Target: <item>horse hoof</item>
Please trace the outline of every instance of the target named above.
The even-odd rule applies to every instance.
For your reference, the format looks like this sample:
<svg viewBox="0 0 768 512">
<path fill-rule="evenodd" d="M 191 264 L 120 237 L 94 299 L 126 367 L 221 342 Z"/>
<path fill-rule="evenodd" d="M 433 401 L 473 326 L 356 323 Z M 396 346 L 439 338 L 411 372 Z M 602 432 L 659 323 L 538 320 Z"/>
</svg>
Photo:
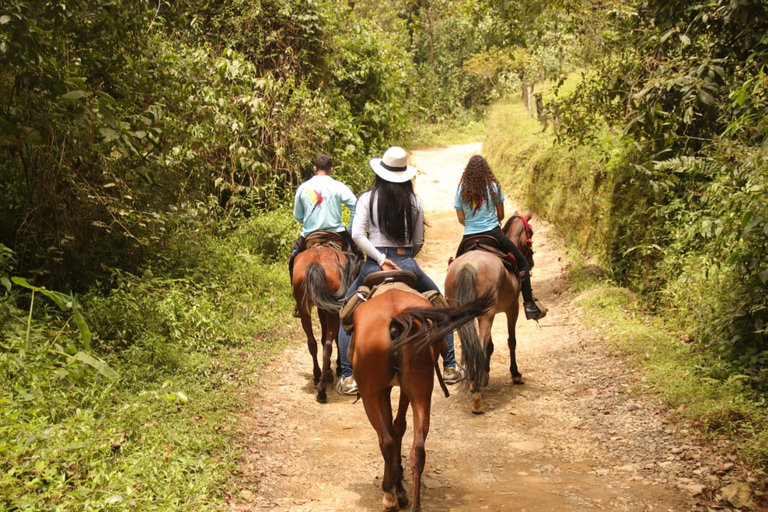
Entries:
<svg viewBox="0 0 768 512">
<path fill-rule="evenodd" d="M 327 394 L 325 390 L 321 391 L 323 392 L 318 392 L 318 393 L 316 397 L 316 401 L 323 404 L 327 403 Z"/>
<path fill-rule="evenodd" d="M 477 393 L 472 396 L 472 413 L 476 415 L 484 414 L 484 408 L 482 402 L 482 398 L 480 394 L 481 393 Z"/>
<path fill-rule="evenodd" d="M 385 492 L 382 502 L 384 506 L 384 512 L 395 512 L 399 510 L 400 506 L 394 492 Z"/>
<path fill-rule="evenodd" d="M 522 375 L 518 376 L 512 376 L 512 380 L 513 384 L 520 385 L 524 384 L 524 381 Z"/>
<path fill-rule="evenodd" d="M 407 496 L 406 492 L 398 492 L 397 495 L 397 501 L 400 508 L 402 508 L 406 507 L 409 503 L 409 499 Z"/>
</svg>

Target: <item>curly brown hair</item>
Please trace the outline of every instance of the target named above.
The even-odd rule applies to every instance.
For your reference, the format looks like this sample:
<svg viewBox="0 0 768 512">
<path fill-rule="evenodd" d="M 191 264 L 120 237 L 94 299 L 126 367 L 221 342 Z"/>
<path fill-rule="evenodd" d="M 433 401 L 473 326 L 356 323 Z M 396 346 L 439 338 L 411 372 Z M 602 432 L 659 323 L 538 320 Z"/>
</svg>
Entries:
<svg viewBox="0 0 768 512">
<path fill-rule="evenodd" d="M 489 194 L 494 204 L 498 201 L 501 188 L 490 167 L 486 160 L 481 155 L 474 155 L 470 159 L 462 175 L 459 185 L 461 188 L 461 201 L 471 206 L 476 211 L 488 200 Z M 492 186 L 496 183 L 496 187 Z"/>
</svg>

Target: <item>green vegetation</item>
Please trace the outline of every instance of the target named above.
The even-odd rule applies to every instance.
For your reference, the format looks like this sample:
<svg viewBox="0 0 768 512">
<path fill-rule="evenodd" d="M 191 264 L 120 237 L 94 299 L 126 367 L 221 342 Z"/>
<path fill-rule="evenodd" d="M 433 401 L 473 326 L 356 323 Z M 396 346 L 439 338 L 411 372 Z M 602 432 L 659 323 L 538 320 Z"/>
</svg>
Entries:
<svg viewBox="0 0 768 512">
<path fill-rule="evenodd" d="M 644 294 L 660 311 L 673 311 L 680 325 L 709 357 L 700 371 L 721 382 L 743 375 L 755 390 L 768 391 L 768 251 L 768 218 L 766 154 L 766 77 L 763 58 L 768 54 L 768 43 L 763 36 L 768 25 L 768 12 L 764 3 L 715 0 L 698 2 L 655 1 L 629 2 L 609 15 L 601 39 L 605 53 L 591 56 L 590 69 L 572 95 L 560 97 L 561 128 L 557 137 L 570 145 L 599 146 L 606 133 L 620 135 L 612 153 L 603 150 L 602 161 L 580 176 L 587 180 L 600 180 L 593 193 L 604 201 L 602 209 L 590 211 L 610 217 L 595 248 L 618 281 Z"/>
<path fill-rule="evenodd" d="M 579 305 L 586 310 L 582 317 L 594 332 L 646 373 L 642 391 L 653 391 L 663 398 L 678 419 L 698 427 L 704 435 L 724 435 L 731 438 L 738 454 L 761 473 L 768 469 L 768 416 L 763 395 L 752 386 L 750 376 L 729 372 L 728 362 L 717 358 L 707 345 L 698 343 L 685 328 L 691 320 L 681 321 L 678 309 L 659 309 L 654 296 L 641 295 L 618 286 L 616 273 L 606 248 L 615 242 L 617 218 L 612 218 L 612 192 L 618 188 L 611 181 L 617 174 L 622 145 L 615 137 L 605 136 L 605 143 L 571 149 L 554 144 L 554 135 L 541 131 L 541 125 L 531 117 L 520 100 L 498 103 L 492 110 L 484 152 L 507 191 L 554 223 L 555 229 L 571 248 L 570 276 Z M 684 291 L 686 299 L 697 304 L 707 297 L 699 287 Z"/>
<path fill-rule="evenodd" d="M 423 148 L 430 148 L 451 145 L 458 145 L 481 141 L 486 137 L 487 125 L 487 116 L 479 117 L 472 115 L 466 115 L 455 119 L 446 120 L 438 124 L 430 123 L 418 124 L 412 131 L 413 135 L 409 147 L 414 149 Z"/>
<path fill-rule="evenodd" d="M 554 221 L 563 237 L 598 262 L 615 283 L 628 287 L 691 344 L 648 352 L 668 356 L 678 389 L 709 389 L 714 400 L 699 407 L 671 391 L 664 394 L 713 432 L 756 431 L 756 439 L 766 441 L 759 393 L 768 389 L 768 320 L 766 114 L 766 9 L 762 2 L 744 0 L 666 1 L 349 0 L 184 0 L 179 2 L 8 0 L 0 3 L 0 357 L 0 375 L 8 384 L 0 393 L 0 503 L 10 509 L 216 509 L 236 455 L 228 441 L 234 426 L 230 414 L 243 403 L 237 391 L 280 346 L 289 299 L 283 262 L 298 230 L 288 211 L 295 186 L 305 177 L 317 152 L 332 154 L 337 174 L 357 192 L 368 186 L 367 160 L 392 144 L 416 147 L 474 141 L 487 132 L 486 152 L 508 188 L 520 191 L 528 205 Z M 768 457 L 754 442 L 743 452 L 762 470 Z M 513 95 L 547 119 L 546 131 L 530 119 Z"/>
<path fill-rule="evenodd" d="M 177 261 L 148 265 L 140 276 L 115 270 L 107 295 L 95 290 L 78 298 L 99 359 L 77 356 L 88 353 L 70 310 L 51 309 L 52 302 L 35 293 L 24 312 L 13 305 L 23 288 L 15 287 L 0 300 L 0 376 L 8 385 L 0 395 L 0 508 L 11 510 L 216 510 L 224 507 L 222 491 L 233 473 L 239 452 L 230 440 L 238 428 L 237 412 L 247 405 L 242 389 L 256 384 L 260 367 L 282 349 L 285 337 L 293 334 L 285 322 L 291 308 L 283 256 L 292 242 L 290 232 L 275 230 L 288 216 L 276 213 L 266 218 L 250 219 L 224 237 L 212 236 L 201 229 L 178 232 Z M 263 242 L 271 238 L 274 242 L 270 249 Z"/>
</svg>

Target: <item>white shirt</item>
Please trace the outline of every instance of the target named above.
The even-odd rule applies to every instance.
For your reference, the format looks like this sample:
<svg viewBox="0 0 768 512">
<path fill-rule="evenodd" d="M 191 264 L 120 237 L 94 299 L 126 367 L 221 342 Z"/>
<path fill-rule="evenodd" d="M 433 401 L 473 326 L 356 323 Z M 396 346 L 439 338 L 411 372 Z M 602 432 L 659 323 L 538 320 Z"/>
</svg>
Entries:
<svg viewBox="0 0 768 512">
<path fill-rule="evenodd" d="M 390 240 L 380 231 L 378 227 L 370 222 L 373 214 L 378 211 L 378 193 L 372 205 L 372 213 L 369 209 L 371 191 L 366 191 L 358 198 L 352 225 L 352 237 L 358 247 L 381 266 L 386 259 L 386 255 L 380 252 L 376 247 L 411 247 L 413 257 L 419 252 L 424 244 L 424 216 L 422 203 L 420 197 L 414 193 L 414 204 L 411 212 L 414 217 L 413 228 L 413 236 L 405 235 L 411 240 L 404 245 Z M 366 228 L 369 232 L 366 238 Z"/>
</svg>

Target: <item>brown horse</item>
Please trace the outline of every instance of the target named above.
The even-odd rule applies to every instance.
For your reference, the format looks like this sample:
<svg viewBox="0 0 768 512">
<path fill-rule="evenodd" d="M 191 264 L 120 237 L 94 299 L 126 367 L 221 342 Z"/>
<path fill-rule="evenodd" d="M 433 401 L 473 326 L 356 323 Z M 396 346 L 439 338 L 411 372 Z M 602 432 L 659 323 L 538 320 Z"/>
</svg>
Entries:
<svg viewBox="0 0 768 512">
<path fill-rule="evenodd" d="M 510 371 L 513 383 L 522 384 L 523 380 L 516 361 L 516 344 L 515 327 L 519 312 L 519 299 L 521 288 L 520 278 L 517 272 L 507 270 L 500 257 L 490 252 L 479 250 L 470 250 L 454 260 L 449 267 L 445 282 L 446 298 L 461 305 L 487 293 L 492 294 L 494 305 L 488 312 L 477 318 L 477 323 L 467 323 L 458 330 L 461 342 L 462 362 L 467 372 L 466 382 L 472 394 L 472 411 L 475 415 L 484 413 L 481 389 L 489 384 L 490 359 L 494 349 L 491 333 L 495 315 L 502 312 L 506 314 L 508 327 L 508 345 L 510 353 Z M 531 262 L 532 256 L 529 245 L 530 234 L 526 232 L 527 222 L 532 215 L 529 211 L 523 216 L 515 215 L 508 220 L 503 229 L 506 236 L 514 243 Z"/>
<path fill-rule="evenodd" d="M 353 280 L 359 267 L 356 257 L 328 245 L 319 244 L 296 255 L 293 269 L 292 292 L 299 308 L 302 327 L 307 337 L 308 348 L 313 360 L 313 374 L 314 382 L 317 386 L 317 402 L 326 403 L 327 399 L 326 386 L 334 382 L 334 375 L 331 370 L 331 359 L 333 351 L 333 345 L 337 340 L 339 325 L 339 311 L 343 304 L 343 297 L 349 285 Z M 314 333 L 311 314 L 313 306 L 317 308 L 320 326 L 323 349 L 323 366 L 321 371 L 317 357 L 318 347 Z M 341 369 L 337 358 L 337 372 Z"/>
<path fill-rule="evenodd" d="M 428 300 L 413 292 L 395 288 L 375 296 L 359 306 L 354 313 L 354 337 L 349 350 L 350 359 L 367 416 L 378 435 L 379 445 L 385 464 L 382 486 L 384 510 L 390 512 L 406 506 L 408 501 L 403 484 L 403 471 L 401 455 L 402 439 L 406 429 L 406 413 L 410 403 L 413 407 L 414 438 L 410 458 L 413 481 L 413 495 L 412 512 L 421 510 L 420 500 L 421 477 L 425 463 L 425 442 L 429 428 L 432 392 L 435 372 L 447 397 L 447 393 L 437 362 L 445 335 L 490 307 L 490 297 L 484 297 L 459 307 L 445 308 L 433 308 Z M 391 399 L 392 387 L 399 384 L 401 389 L 397 415 L 394 421 Z"/>
</svg>

